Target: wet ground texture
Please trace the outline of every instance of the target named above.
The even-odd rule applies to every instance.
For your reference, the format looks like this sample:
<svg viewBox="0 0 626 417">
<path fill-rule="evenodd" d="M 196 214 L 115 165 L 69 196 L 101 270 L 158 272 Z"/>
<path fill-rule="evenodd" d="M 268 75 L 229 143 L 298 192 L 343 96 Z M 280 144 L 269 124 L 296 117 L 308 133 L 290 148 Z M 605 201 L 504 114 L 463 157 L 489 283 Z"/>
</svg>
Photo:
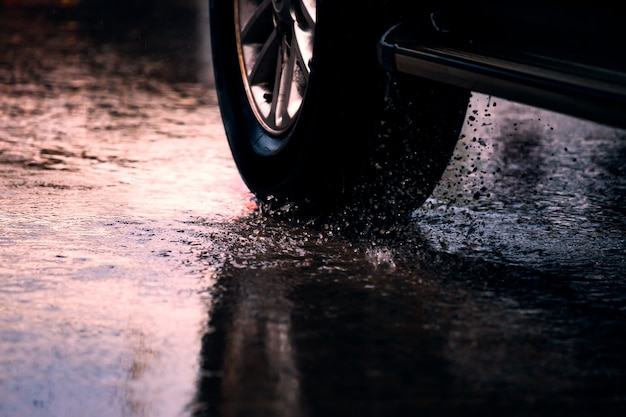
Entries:
<svg viewBox="0 0 626 417">
<path fill-rule="evenodd" d="M 127 17 L 102 9 L 0 10 L 0 416 L 330 416 L 622 416 L 626 411 L 626 167 L 625 132 L 479 95 L 474 96 L 463 135 L 448 171 L 425 206 L 415 211 L 409 225 L 385 240 L 340 233 L 336 227 L 297 225 L 263 216 L 238 176 L 228 150 L 211 82 L 204 7 L 182 11 L 156 8 Z"/>
</svg>

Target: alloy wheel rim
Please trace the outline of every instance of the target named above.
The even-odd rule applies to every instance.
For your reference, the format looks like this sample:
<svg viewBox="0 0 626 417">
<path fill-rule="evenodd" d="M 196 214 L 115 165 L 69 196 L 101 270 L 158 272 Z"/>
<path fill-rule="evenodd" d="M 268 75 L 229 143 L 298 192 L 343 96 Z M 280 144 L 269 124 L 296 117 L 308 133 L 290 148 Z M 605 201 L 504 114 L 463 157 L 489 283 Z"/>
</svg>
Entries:
<svg viewBox="0 0 626 417">
<path fill-rule="evenodd" d="M 313 59 L 313 47 L 316 19 L 316 0 L 235 0 L 235 21 L 239 64 L 247 97 L 257 120 L 264 130 L 275 136 L 279 136 L 289 131 L 297 118 L 301 109 L 308 86 Z M 278 142 L 271 147 L 278 147 L 285 145 Z"/>
</svg>

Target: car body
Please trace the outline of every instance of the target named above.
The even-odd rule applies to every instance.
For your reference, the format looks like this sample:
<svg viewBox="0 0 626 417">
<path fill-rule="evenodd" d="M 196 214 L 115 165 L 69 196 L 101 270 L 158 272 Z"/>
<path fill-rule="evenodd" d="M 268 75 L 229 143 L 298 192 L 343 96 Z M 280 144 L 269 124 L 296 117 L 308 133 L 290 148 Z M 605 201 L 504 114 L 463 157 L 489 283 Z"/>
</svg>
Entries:
<svg viewBox="0 0 626 417">
<path fill-rule="evenodd" d="M 217 91 L 226 133 L 241 176 L 261 203 L 275 212 L 281 210 L 312 217 L 331 212 L 353 213 L 357 222 L 364 212 L 374 213 L 385 225 L 402 218 L 427 198 L 446 167 L 459 135 L 471 93 L 479 92 L 564 113 L 621 128 L 626 128 L 626 58 L 624 12 L 613 2 L 603 1 L 581 4 L 553 1 L 412 2 L 399 0 L 210 0 L 212 47 Z"/>
<path fill-rule="evenodd" d="M 626 34 L 623 28 L 626 14 L 610 2 L 579 5 L 563 2 L 501 2 L 479 1 L 464 10 L 452 9 L 445 13 L 433 12 L 428 16 L 430 23 L 417 24 L 413 21 L 404 21 L 391 28 L 380 41 L 381 62 L 389 72 L 399 71 L 463 87 L 472 90 L 542 107 L 615 126 L 626 127 L 626 49 L 623 44 Z"/>
</svg>

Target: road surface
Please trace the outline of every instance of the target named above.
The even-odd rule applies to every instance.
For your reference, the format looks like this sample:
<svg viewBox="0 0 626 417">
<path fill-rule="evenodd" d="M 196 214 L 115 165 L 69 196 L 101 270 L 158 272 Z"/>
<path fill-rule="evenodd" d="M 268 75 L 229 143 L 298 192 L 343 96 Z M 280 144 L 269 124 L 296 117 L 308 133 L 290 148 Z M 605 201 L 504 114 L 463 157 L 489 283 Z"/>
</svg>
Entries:
<svg viewBox="0 0 626 417">
<path fill-rule="evenodd" d="M 229 154 L 210 77 L 205 14 L 158 14 L 129 23 L 57 10 L 56 14 L 1 11 L 0 31 L 0 416 L 284 416 L 467 416 L 622 416 L 626 409 L 626 204 L 625 132 L 476 94 L 452 163 L 432 197 L 415 212 L 409 226 L 388 241 L 345 237 L 329 228 L 290 224 L 263 216 L 240 179 Z"/>
</svg>

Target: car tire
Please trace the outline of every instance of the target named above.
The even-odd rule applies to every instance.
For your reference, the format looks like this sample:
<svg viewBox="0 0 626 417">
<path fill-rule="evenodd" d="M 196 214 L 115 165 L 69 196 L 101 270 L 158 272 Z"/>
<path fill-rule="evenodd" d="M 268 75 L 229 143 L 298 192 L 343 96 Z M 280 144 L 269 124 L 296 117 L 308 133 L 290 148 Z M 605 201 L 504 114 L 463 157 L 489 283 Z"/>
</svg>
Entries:
<svg viewBox="0 0 626 417">
<path fill-rule="evenodd" d="M 377 63 L 376 44 L 384 28 L 381 1 L 349 0 L 340 2 L 325 0 L 275 0 L 271 2 L 256 0 L 210 0 L 210 22 L 215 82 L 223 122 L 234 160 L 245 183 L 258 199 L 265 212 L 309 219 L 334 213 L 348 216 L 352 223 L 388 225 L 395 222 L 424 201 L 443 172 L 459 134 L 470 92 L 419 80 L 387 76 Z"/>
</svg>

